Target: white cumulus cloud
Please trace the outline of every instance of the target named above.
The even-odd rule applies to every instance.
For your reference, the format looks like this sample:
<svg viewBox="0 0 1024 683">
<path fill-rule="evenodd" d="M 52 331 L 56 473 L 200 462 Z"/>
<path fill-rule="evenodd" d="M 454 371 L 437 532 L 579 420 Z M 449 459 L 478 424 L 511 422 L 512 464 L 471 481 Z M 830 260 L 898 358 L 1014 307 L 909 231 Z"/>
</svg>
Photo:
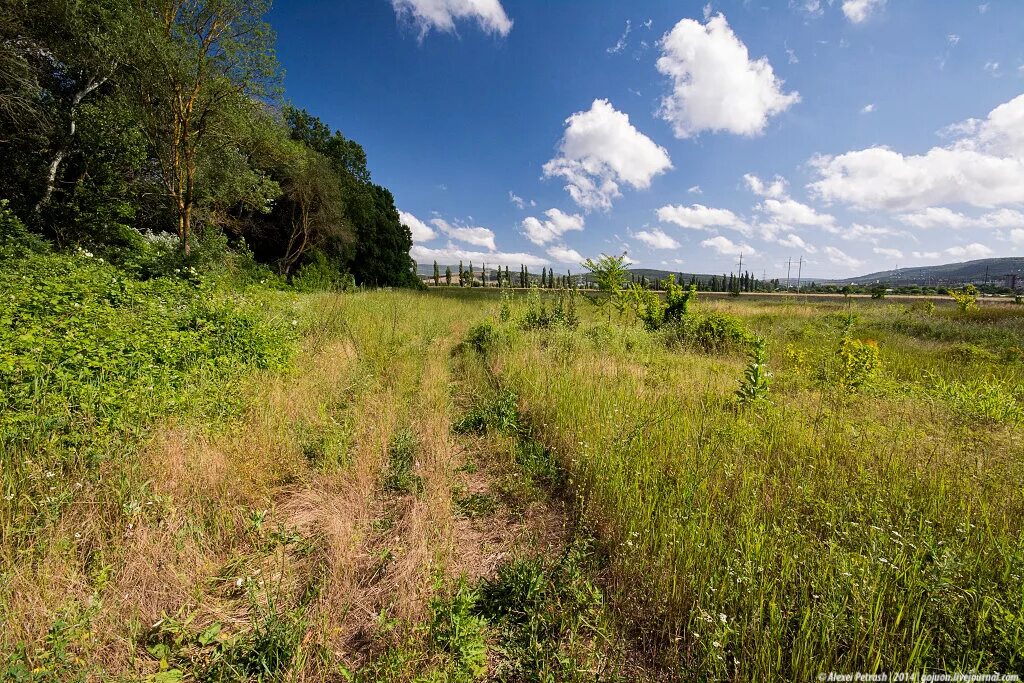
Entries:
<svg viewBox="0 0 1024 683">
<path fill-rule="evenodd" d="M 613 199 L 621 196 L 620 185 L 625 184 L 637 189 L 647 189 L 654 177 L 673 168 L 667 151 L 635 128 L 626 114 L 618 111 L 606 100 L 594 100 L 591 110 L 576 112 L 566 120 L 566 129 L 560 144 L 558 155 L 543 166 L 544 177 L 561 177 L 567 182 L 565 188 L 576 203 L 585 210 L 609 210 Z"/>
<path fill-rule="evenodd" d="M 888 248 L 876 247 L 872 249 L 874 253 L 888 258 L 899 259 L 905 258 L 903 252 L 895 248 Z"/>
<path fill-rule="evenodd" d="M 423 242 L 433 240 L 437 235 L 436 231 L 412 214 L 404 211 L 399 211 L 401 223 L 409 228 L 414 242 Z"/>
<path fill-rule="evenodd" d="M 854 24 L 865 22 L 874 13 L 879 10 L 886 4 L 886 0 L 844 0 L 842 6 L 842 10 L 847 19 Z"/>
<path fill-rule="evenodd" d="M 839 235 L 843 240 L 850 241 L 857 241 L 877 244 L 882 236 L 893 236 L 899 234 L 898 232 L 888 228 L 871 226 L 857 223 L 847 226 L 835 226 L 825 227 L 825 230 L 831 233 Z"/>
<path fill-rule="evenodd" d="M 808 253 L 816 253 L 817 249 L 813 245 L 808 243 L 799 236 L 790 232 L 782 238 L 778 240 L 778 244 L 789 248 L 802 250 Z"/>
<path fill-rule="evenodd" d="M 690 207 L 679 205 L 668 205 L 657 209 L 657 217 L 661 221 L 689 229 L 704 229 L 727 228 L 737 230 L 744 233 L 749 232 L 749 226 L 738 216 L 729 210 L 709 207 L 699 204 L 694 204 Z"/>
<path fill-rule="evenodd" d="M 819 178 L 808 186 L 811 192 L 825 201 L 846 203 L 859 209 L 909 211 L 955 203 L 965 203 L 980 207 L 991 207 L 1024 201 L 1024 94 L 993 109 L 985 120 L 971 119 L 947 128 L 946 133 L 962 136 L 946 147 L 934 147 L 921 155 L 905 155 L 882 145 L 835 156 L 819 156 L 810 161 Z"/>
<path fill-rule="evenodd" d="M 748 255 L 753 255 L 757 253 L 750 245 L 743 243 L 736 243 L 723 236 L 717 236 L 702 241 L 701 245 L 714 250 L 721 255 L 737 255 L 741 254 Z"/>
<path fill-rule="evenodd" d="M 391 4 L 399 18 L 412 22 L 419 30 L 421 41 L 432 29 L 444 32 L 455 32 L 456 21 L 465 20 L 475 21 L 485 32 L 499 35 L 503 37 L 508 35 L 513 25 L 499 0 L 391 0 Z"/>
<path fill-rule="evenodd" d="M 993 255 L 993 250 L 985 245 L 980 243 L 971 243 L 971 244 L 960 246 L 955 246 L 945 250 L 946 254 L 959 258 L 976 259 L 987 257 Z"/>
<path fill-rule="evenodd" d="M 838 248 L 831 246 L 827 246 L 822 249 L 828 258 L 833 264 L 852 269 L 863 266 L 863 262 L 850 256 Z"/>
<path fill-rule="evenodd" d="M 726 132 L 749 136 L 762 134 L 771 116 L 781 113 L 800 100 L 798 92 L 782 92 L 783 81 L 777 78 L 766 57 L 751 61 L 746 45 L 735 35 L 722 13 L 707 19 L 706 25 L 691 19 L 682 19 L 659 43 L 662 53 L 657 62 L 657 69 L 672 80 L 672 90 L 661 99 L 660 116 L 672 124 L 675 135 L 680 138 L 692 137 L 703 131 Z"/>
<path fill-rule="evenodd" d="M 458 241 L 475 246 L 484 247 L 492 251 L 496 250 L 494 231 L 484 227 L 468 226 L 460 223 L 452 224 L 442 218 L 435 218 L 430 221 L 436 228 L 449 237 Z"/>
<path fill-rule="evenodd" d="M 584 218 L 578 214 L 567 214 L 556 208 L 552 208 L 545 212 L 547 218 L 543 220 L 533 217 L 527 217 L 522 223 L 523 233 L 533 244 L 542 245 L 559 240 L 566 232 L 575 231 L 582 231 L 584 227 Z"/>
<path fill-rule="evenodd" d="M 789 198 L 783 199 L 766 199 L 758 208 L 767 213 L 773 220 L 783 225 L 791 226 L 796 225 L 826 227 L 835 225 L 835 218 L 828 214 L 820 213 L 810 206 Z"/>
<path fill-rule="evenodd" d="M 929 207 L 922 210 L 906 214 L 899 217 L 900 221 L 909 226 L 922 229 L 938 228 L 961 229 L 965 228 L 1000 229 L 1024 227 L 1024 213 L 1011 209 L 1001 209 L 973 217 L 957 212 L 945 207 Z"/>
<path fill-rule="evenodd" d="M 781 199 L 787 197 L 787 183 L 785 179 L 780 176 L 776 176 L 772 181 L 768 182 L 764 181 L 754 174 L 745 174 L 743 177 L 749 189 L 755 194 L 762 197 Z"/>
<path fill-rule="evenodd" d="M 659 229 L 653 229 L 651 230 L 642 230 L 634 233 L 630 233 L 633 238 L 654 249 L 675 249 L 681 246 L 679 242 L 663 231 Z"/>
<path fill-rule="evenodd" d="M 577 251 L 564 245 L 556 245 L 547 249 L 547 253 L 556 263 L 565 264 L 580 264 L 584 259 Z"/>
<path fill-rule="evenodd" d="M 502 252 L 496 251 L 484 252 L 468 249 L 450 243 L 443 248 L 431 248 L 415 244 L 409 252 L 413 259 L 422 264 L 429 263 L 436 260 L 439 264 L 454 265 L 461 261 L 468 267 L 471 261 L 476 268 L 484 264 L 490 267 L 501 265 L 513 268 L 523 264 L 529 267 L 539 267 L 549 265 L 550 260 L 529 253 L 515 252 Z"/>
</svg>

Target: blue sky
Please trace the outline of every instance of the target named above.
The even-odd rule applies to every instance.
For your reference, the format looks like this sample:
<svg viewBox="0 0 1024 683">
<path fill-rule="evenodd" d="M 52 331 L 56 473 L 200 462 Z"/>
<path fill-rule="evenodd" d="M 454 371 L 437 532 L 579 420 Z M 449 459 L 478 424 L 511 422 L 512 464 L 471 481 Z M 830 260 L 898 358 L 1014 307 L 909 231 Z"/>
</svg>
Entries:
<svg viewBox="0 0 1024 683">
<path fill-rule="evenodd" d="M 1024 254 L 1024 3 L 1014 0 L 967 1 L 903 0 L 780 0 L 713 2 L 586 0 L 279 0 L 271 14 L 290 99 L 365 146 L 374 180 L 391 188 L 416 240 L 412 255 L 422 263 L 481 262 L 579 269 L 579 258 L 626 251 L 637 266 L 712 273 L 733 270 L 742 251 L 745 270 L 785 277 L 787 259 L 805 258 L 804 275 L 841 277 L 873 270 Z"/>
</svg>

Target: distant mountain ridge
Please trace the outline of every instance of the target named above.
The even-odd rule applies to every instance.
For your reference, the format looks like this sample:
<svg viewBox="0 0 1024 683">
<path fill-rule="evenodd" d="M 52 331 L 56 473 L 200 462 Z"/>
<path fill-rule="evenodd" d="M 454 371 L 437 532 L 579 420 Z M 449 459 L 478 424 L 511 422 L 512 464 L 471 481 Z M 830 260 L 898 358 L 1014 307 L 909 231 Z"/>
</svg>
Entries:
<svg viewBox="0 0 1024 683">
<path fill-rule="evenodd" d="M 825 282 L 833 284 L 861 284 L 884 283 L 895 285 L 958 285 L 971 283 L 976 284 L 1004 284 L 1008 274 L 1017 274 L 1018 287 L 1024 280 L 1024 257 L 1005 257 L 982 259 L 956 263 L 895 269 L 877 272 L 845 279 L 818 279 L 818 283 Z"/>
</svg>

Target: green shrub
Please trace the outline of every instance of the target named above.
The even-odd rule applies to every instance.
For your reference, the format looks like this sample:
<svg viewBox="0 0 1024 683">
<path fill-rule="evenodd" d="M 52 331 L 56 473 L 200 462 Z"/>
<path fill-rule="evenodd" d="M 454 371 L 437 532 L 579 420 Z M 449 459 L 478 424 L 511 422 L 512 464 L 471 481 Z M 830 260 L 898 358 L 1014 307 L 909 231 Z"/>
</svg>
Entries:
<svg viewBox="0 0 1024 683">
<path fill-rule="evenodd" d="M 11 211 L 7 200 L 0 200 L 0 264 L 4 261 L 24 258 L 28 255 L 49 252 L 49 245 L 42 239 L 30 233 L 20 219 Z"/>
<path fill-rule="evenodd" d="M 691 301 L 696 301 L 697 293 L 696 285 L 691 285 L 687 288 L 677 284 L 673 278 L 669 277 L 662 282 L 666 294 L 664 300 L 656 293 L 640 285 L 635 284 L 629 289 L 633 302 L 634 312 L 648 330 L 656 330 L 667 324 L 677 324 L 688 314 Z"/>
<path fill-rule="evenodd" d="M 998 356 L 991 351 L 971 343 L 962 342 L 954 344 L 947 350 L 945 354 L 950 360 L 960 362 L 981 362 L 990 363 L 998 361 Z"/>
<path fill-rule="evenodd" d="M 936 375 L 928 375 L 927 384 L 931 392 L 936 396 L 945 400 L 959 416 L 968 421 L 978 420 L 1016 425 L 1024 423 L 1024 388 L 1012 386 L 1003 381 L 995 379 L 968 381 L 964 382 L 953 380 L 948 381 Z"/>
<path fill-rule="evenodd" d="M 977 300 L 979 293 L 975 286 L 970 284 L 959 290 L 950 290 L 949 294 L 953 299 L 958 309 L 962 314 L 975 309 Z"/>
<path fill-rule="evenodd" d="M 344 272 L 338 263 L 333 263 L 319 250 L 313 250 L 308 260 L 302 265 L 291 279 L 291 283 L 296 290 L 305 292 L 326 291 L 336 291 L 349 292 L 355 290 L 355 281 L 351 273 Z"/>
<path fill-rule="evenodd" d="M 853 392 L 862 389 L 874 379 L 881 366 L 881 361 L 878 344 L 873 340 L 866 340 L 854 339 L 847 336 L 841 340 L 840 345 L 836 353 L 837 367 L 837 373 L 834 379 L 836 386 L 845 391 Z"/>
<path fill-rule="evenodd" d="M 483 433 L 488 429 L 493 429 L 505 434 L 519 434 L 521 430 L 516 394 L 509 389 L 499 390 L 491 399 L 478 399 L 464 416 L 453 425 L 453 432 L 458 433 Z"/>
<path fill-rule="evenodd" d="M 667 328 L 667 341 L 711 353 L 722 353 L 732 351 L 745 346 L 751 342 L 752 335 L 738 319 L 724 314 L 708 313 L 703 315 L 687 316 Z"/>
<path fill-rule="evenodd" d="M 498 336 L 498 330 L 491 320 L 487 319 L 471 327 L 467 333 L 466 338 L 466 343 L 474 350 L 480 353 L 486 353 L 490 351 L 494 345 Z"/>
</svg>

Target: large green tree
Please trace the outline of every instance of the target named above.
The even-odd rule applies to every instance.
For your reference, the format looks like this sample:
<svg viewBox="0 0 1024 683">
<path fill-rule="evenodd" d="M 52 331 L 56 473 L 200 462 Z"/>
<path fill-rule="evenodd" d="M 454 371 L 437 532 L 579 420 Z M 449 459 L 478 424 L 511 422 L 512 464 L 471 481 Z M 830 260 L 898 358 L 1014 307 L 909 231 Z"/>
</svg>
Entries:
<svg viewBox="0 0 1024 683">
<path fill-rule="evenodd" d="M 363 148 L 337 131 L 332 131 L 321 120 L 302 110 L 288 108 L 285 117 L 293 138 L 303 142 L 328 159 L 341 180 L 346 206 L 346 217 L 355 234 L 354 252 L 348 265 L 351 272 L 358 283 L 373 286 L 416 286 L 419 282 L 409 252 L 412 246 L 411 231 L 402 223 L 391 192 L 386 188 L 372 182 Z"/>
<path fill-rule="evenodd" d="M 263 17 L 270 7 L 270 0 L 140 0 L 147 11 L 140 38 L 147 57 L 136 66 L 133 88 L 139 99 L 139 115 L 156 160 L 160 176 L 174 214 L 176 230 L 186 255 L 190 249 L 194 212 L 201 197 L 211 189 L 202 187 L 203 168 L 216 169 L 225 161 L 242 162 L 244 155 L 239 154 L 239 132 L 246 128 L 237 124 L 252 112 L 253 101 L 274 94 L 278 72 L 273 50 L 273 33 Z"/>
</svg>

